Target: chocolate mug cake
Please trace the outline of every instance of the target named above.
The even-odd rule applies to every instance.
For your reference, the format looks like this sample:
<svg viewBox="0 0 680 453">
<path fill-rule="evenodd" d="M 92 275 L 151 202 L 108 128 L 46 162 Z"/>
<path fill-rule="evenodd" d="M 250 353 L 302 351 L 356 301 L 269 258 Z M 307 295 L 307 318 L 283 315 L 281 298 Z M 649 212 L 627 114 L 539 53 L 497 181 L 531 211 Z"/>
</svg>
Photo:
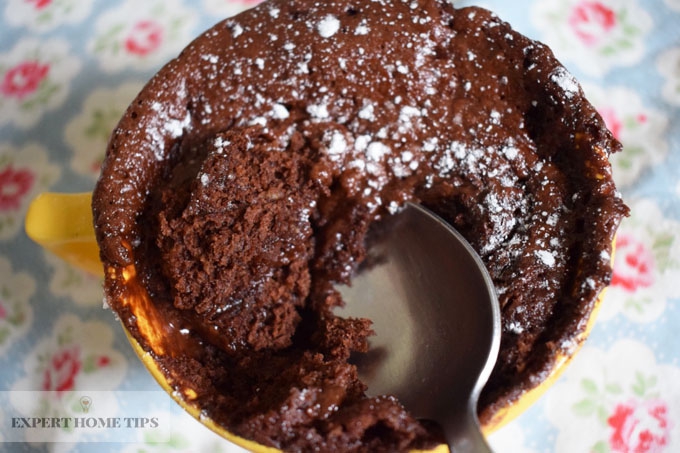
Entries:
<svg viewBox="0 0 680 453">
<path fill-rule="evenodd" d="M 434 423 L 415 419 L 393 396 L 367 397 L 348 356 L 369 349 L 370 320 L 337 318 L 331 310 L 343 302 L 333 285 L 348 281 L 365 256 L 365 239 L 375 222 L 398 211 L 406 201 L 421 203 L 447 220 L 467 238 L 486 264 L 498 292 L 503 327 L 500 357 L 478 405 L 481 424 L 491 424 L 495 414 L 544 381 L 559 358 L 571 355 L 578 348 L 600 291 L 609 283 L 611 245 L 620 220 L 627 212 L 612 179 L 608 155 L 621 149 L 572 76 L 544 45 L 522 36 L 490 12 L 479 8 L 456 8 L 442 0 L 325 1 L 269 0 L 206 31 L 156 74 L 130 106 L 113 133 L 93 199 L 95 227 L 106 274 L 105 297 L 132 336 L 154 359 L 178 395 L 230 432 L 263 445 L 294 451 L 387 451 L 429 448 L 441 441 Z"/>
</svg>

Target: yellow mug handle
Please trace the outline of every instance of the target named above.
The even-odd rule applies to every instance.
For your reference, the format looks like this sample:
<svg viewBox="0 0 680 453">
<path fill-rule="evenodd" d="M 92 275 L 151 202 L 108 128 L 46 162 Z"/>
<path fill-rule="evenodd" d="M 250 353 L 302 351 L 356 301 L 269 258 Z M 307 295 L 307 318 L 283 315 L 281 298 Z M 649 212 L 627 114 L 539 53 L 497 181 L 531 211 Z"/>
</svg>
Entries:
<svg viewBox="0 0 680 453">
<path fill-rule="evenodd" d="M 95 275 L 103 275 L 103 267 L 101 263 L 93 225 L 91 209 L 91 192 L 70 194 L 62 193 L 42 193 L 31 202 L 25 218 L 25 230 L 29 238 L 68 262 Z"/>
</svg>

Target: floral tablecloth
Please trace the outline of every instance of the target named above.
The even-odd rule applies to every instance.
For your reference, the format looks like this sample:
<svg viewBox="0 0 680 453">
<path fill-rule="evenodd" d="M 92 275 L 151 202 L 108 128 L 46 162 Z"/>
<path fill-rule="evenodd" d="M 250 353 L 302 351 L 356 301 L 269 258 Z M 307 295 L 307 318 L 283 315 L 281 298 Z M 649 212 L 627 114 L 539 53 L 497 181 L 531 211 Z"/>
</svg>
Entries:
<svg viewBox="0 0 680 453">
<path fill-rule="evenodd" d="M 151 75 L 201 31 L 219 20 L 255 4 L 248 0 L 128 0 L 117 2 L 78 0 L 4 0 L 0 12 L 0 450 L 113 451 L 241 451 L 190 418 L 160 390 L 133 353 L 111 311 L 102 309 L 101 282 L 55 258 L 31 242 L 23 232 L 23 219 L 31 199 L 41 191 L 90 191 L 94 185 L 109 133 L 128 103 Z M 615 177 L 632 212 L 619 231 L 613 281 L 590 339 L 556 385 L 521 417 L 490 437 L 497 452 L 680 452 L 680 119 L 680 0 L 490 0 L 478 3 L 495 11 L 520 31 L 551 46 L 560 60 L 575 74 L 625 150 L 613 158 Z M 75 419 L 105 406 L 105 418 L 128 424 L 126 431 L 112 425 L 29 426 L 34 417 L 54 417 L 59 406 Z M 160 422 L 174 429 L 157 431 Z"/>
</svg>

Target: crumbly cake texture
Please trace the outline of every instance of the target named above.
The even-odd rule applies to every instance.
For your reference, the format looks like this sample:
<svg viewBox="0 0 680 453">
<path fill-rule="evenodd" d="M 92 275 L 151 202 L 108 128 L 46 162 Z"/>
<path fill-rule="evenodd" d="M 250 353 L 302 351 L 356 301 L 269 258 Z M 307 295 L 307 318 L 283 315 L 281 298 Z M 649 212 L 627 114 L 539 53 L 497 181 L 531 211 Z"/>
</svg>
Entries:
<svg viewBox="0 0 680 453">
<path fill-rule="evenodd" d="M 558 357 L 575 351 L 599 293 L 609 283 L 611 243 L 620 220 L 627 210 L 613 184 L 608 156 L 620 148 L 573 78 L 546 47 L 519 34 L 487 10 L 475 8 L 454 9 L 448 2 L 433 0 L 329 1 L 271 0 L 208 29 L 151 80 L 130 107 L 113 133 L 93 201 L 95 226 L 106 271 L 106 298 L 133 336 L 154 355 L 174 387 L 235 434 L 286 450 L 389 451 L 431 446 L 440 439 L 432 425 L 415 419 L 393 397 L 367 398 L 348 356 L 368 349 L 370 321 L 335 317 L 331 309 L 342 303 L 332 284 L 347 281 L 364 256 L 365 238 L 372 225 L 410 200 L 424 204 L 452 223 L 470 241 L 488 267 L 499 296 L 503 326 L 500 357 L 480 400 L 479 412 L 482 424 L 544 379 Z M 129 301 L 141 291 L 152 301 L 150 308 L 164 324 L 165 341 L 148 336 Z"/>
</svg>

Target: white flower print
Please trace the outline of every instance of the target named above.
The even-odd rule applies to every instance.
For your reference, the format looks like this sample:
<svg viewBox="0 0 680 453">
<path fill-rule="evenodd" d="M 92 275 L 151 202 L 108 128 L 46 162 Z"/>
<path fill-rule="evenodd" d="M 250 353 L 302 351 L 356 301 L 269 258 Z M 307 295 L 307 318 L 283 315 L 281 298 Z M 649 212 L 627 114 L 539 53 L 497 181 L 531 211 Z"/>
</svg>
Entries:
<svg viewBox="0 0 680 453">
<path fill-rule="evenodd" d="M 598 319 L 605 322 L 620 313 L 632 321 L 643 323 L 654 321 L 662 315 L 669 299 L 680 297 L 680 287 L 677 283 L 680 279 L 680 223 L 665 216 L 655 201 L 647 199 L 628 200 L 632 216 L 623 220 L 617 236 L 612 282 L 606 293 Z"/>
<path fill-rule="evenodd" d="M 665 134 L 669 122 L 667 116 L 660 112 L 644 105 L 640 97 L 635 91 L 622 87 L 602 88 L 588 84 L 583 84 L 583 88 L 588 98 L 594 105 L 603 118 L 615 137 L 623 144 L 623 151 L 611 156 L 614 177 L 619 187 L 627 187 L 634 183 L 644 171 L 662 162 L 668 154 L 668 145 Z"/>
<path fill-rule="evenodd" d="M 534 453 L 536 451 L 525 446 L 525 435 L 520 424 L 512 422 L 489 435 L 487 440 L 494 451 L 508 453 Z"/>
<path fill-rule="evenodd" d="M 114 3 L 112 9 L 100 16 L 95 27 L 97 33 L 89 43 L 89 49 L 99 61 L 102 68 L 108 72 L 119 71 L 128 67 L 143 70 L 156 68 L 175 55 L 188 44 L 193 35 L 196 15 L 193 9 L 188 8 L 177 0 L 152 0 L 141 2 L 133 0 L 128 0 L 122 4 Z"/>
<path fill-rule="evenodd" d="M 101 398 L 107 398 L 105 404 L 110 410 L 109 416 L 115 416 L 117 406 L 114 393 L 105 391 L 116 389 L 121 383 L 127 368 L 127 363 L 123 355 L 113 347 L 113 330 L 101 321 L 83 321 L 70 313 L 57 319 L 52 332 L 40 341 L 24 360 L 24 376 L 13 384 L 10 393 L 10 401 L 15 410 L 27 417 L 72 417 L 80 415 L 85 411 L 79 401 L 82 391 L 96 390 L 102 393 Z M 60 430 L 25 430 L 26 442 L 61 441 L 77 441 L 80 435 L 78 430 L 69 430 L 65 428 Z"/>
<path fill-rule="evenodd" d="M 680 406 L 676 403 L 680 398 L 680 369 L 675 366 L 657 363 L 653 353 L 646 345 L 630 339 L 623 339 L 614 344 L 608 351 L 588 346 L 584 347 L 564 375 L 546 394 L 546 416 L 558 430 L 555 448 L 556 453 L 581 451 L 600 452 L 632 452 L 641 453 L 663 451 L 677 451 L 680 447 Z"/>
<path fill-rule="evenodd" d="M 9 24 L 17 26 L 26 26 L 31 30 L 37 32 L 46 32 L 62 25 L 71 24 L 75 24 L 81 22 L 90 14 L 93 2 L 89 1 L 69 0 L 8 0 L 5 10 L 5 18 Z"/>
<path fill-rule="evenodd" d="M 102 286 L 103 282 L 101 277 L 97 277 L 70 264 L 48 251 L 44 250 L 45 259 L 54 272 L 50 279 L 50 290 L 52 294 L 69 298 L 74 301 L 77 305 L 86 307 L 103 306 Z"/>
<path fill-rule="evenodd" d="M 665 51 L 658 57 L 656 65 L 658 70 L 664 78 L 664 83 L 662 89 L 662 95 L 665 101 L 676 106 L 680 106 L 680 47 L 676 47 Z"/>
<path fill-rule="evenodd" d="M 127 107 L 141 89 L 144 84 L 131 82 L 112 89 L 103 88 L 96 90 L 86 98 L 80 113 L 73 118 L 67 125 L 65 131 L 65 139 L 74 152 L 71 161 L 71 167 L 75 172 L 89 177 L 94 181 L 98 177 L 110 134 Z"/>
<path fill-rule="evenodd" d="M 35 278 L 23 272 L 14 272 L 11 262 L 0 255 L 0 357 L 4 354 L 14 342 L 28 331 L 33 319 L 33 309 L 29 302 L 35 291 L 36 287 Z"/>
<path fill-rule="evenodd" d="M 542 40 L 553 49 L 560 59 L 573 65 L 585 73 L 594 76 L 602 76 L 616 66 L 629 66 L 639 61 L 644 53 L 644 39 L 651 30 L 653 25 L 651 17 L 641 6 L 637 0 L 561 0 L 563 1 L 535 2 L 531 9 L 531 21 L 543 33 Z"/>
<path fill-rule="evenodd" d="M 61 171 L 60 167 L 49 162 L 47 149 L 36 143 L 29 143 L 19 148 L 15 148 L 7 144 L 0 143 L 0 240 L 6 240 L 14 238 L 20 230 L 23 224 L 23 218 L 30 202 L 35 196 L 49 188 L 59 178 Z"/>
<path fill-rule="evenodd" d="M 36 124 L 45 112 L 58 108 L 67 97 L 71 81 L 79 72 L 81 65 L 80 60 L 70 54 L 68 45 L 65 41 L 58 39 L 43 41 L 28 38 L 18 42 L 14 48 L 5 54 L 0 54 L 0 126 L 10 122 L 25 129 Z"/>
<path fill-rule="evenodd" d="M 263 0 L 203 0 L 203 7 L 209 13 L 218 17 L 227 18 L 237 14 L 245 10 L 253 7 L 260 3 Z"/>
</svg>

